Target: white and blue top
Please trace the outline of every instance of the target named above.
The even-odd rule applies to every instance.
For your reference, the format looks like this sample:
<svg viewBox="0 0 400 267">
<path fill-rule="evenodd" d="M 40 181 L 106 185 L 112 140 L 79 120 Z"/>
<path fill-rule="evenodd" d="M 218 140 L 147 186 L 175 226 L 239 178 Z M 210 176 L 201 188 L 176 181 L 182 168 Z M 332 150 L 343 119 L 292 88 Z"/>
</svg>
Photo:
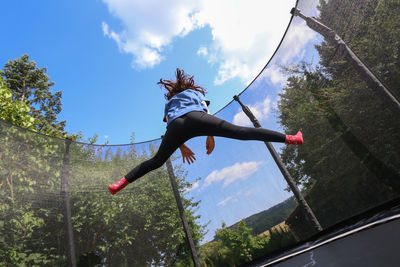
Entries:
<svg viewBox="0 0 400 267">
<path fill-rule="evenodd" d="M 168 101 L 165 105 L 163 121 L 166 122 L 165 118 L 167 115 L 168 119 L 167 125 L 177 118 L 183 115 L 192 111 L 200 111 L 207 112 L 208 110 L 206 106 L 201 101 L 205 101 L 208 107 L 210 102 L 202 93 L 191 89 L 187 89 L 175 95 L 170 99 Z"/>
</svg>

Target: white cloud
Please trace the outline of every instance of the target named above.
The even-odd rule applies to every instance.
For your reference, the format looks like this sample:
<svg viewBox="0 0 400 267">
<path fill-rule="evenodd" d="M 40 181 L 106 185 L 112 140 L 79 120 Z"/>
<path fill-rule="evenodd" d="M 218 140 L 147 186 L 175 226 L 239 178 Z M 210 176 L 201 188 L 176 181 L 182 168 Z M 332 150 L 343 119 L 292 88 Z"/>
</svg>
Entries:
<svg viewBox="0 0 400 267">
<path fill-rule="evenodd" d="M 227 197 L 227 198 L 223 200 L 218 203 L 218 206 L 224 206 L 228 203 L 227 202 L 231 200 L 233 198 L 231 196 Z"/>
<path fill-rule="evenodd" d="M 166 46 L 170 44 L 174 37 L 182 37 L 194 29 L 195 25 L 193 14 L 196 9 L 196 2 L 188 1 L 167 1 L 149 0 L 145 1 L 139 0 L 102 0 L 106 3 L 111 14 L 121 20 L 124 29 L 118 33 L 110 29 L 109 25 L 104 21 L 102 25 L 104 34 L 115 41 L 118 45 L 121 51 L 133 55 L 133 60 L 132 65 L 137 68 L 147 68 L 152 67 L 158 64 L 164 59 L 163 52 Z"/>
<path fill-rule="evenodd" d="M 236 202 L 239 200 L 235 198 L 232 198 L 232 196 L 230 196 L 225 199 L 221 201 L 216 205 L 220 206 L 224 206 L 230 201 Z"/>
<path fill-rule="evenodd" d="M 210 55 L 218 58 L 220 63 L 218 73 L 214 83 L 221 84 L 230 79 L 238 77 L 245 83 L 249 83 L 261 70 L 266 62 L 275 50 L 284 32 L 290 17 L 290 11 L 296 2 L 289 0 L 271 2 L 262 0 L 246 1 L 242 1 L 222 0 L 218 1 L 208 0 L 202 0 L 197 17 L 200 25 L 207 25 L 212 29 L 213 43 L 209 48 Z"/>
<path fill-rule="evenodd" d="M 296 60 L 296 62 L 302 59 L 305 55 L 305 51 L 304 47 L 311 41 L 316 39 L 316 33 L 309 28 L 304 21 L 300 21 L 302 22 L 296 24 L 292 24 L 292 25 L 285 38 L 285 39 L 280 48 L 280 53 L 278 53 L 275 59 L 277 63 L 269 65 L 267 69 L 263 73 L 258 82 L 260 82 L 264 79 L 268 79 L 273 85 L 277 85 L 281 89 L 287 81 L 287 76 L 281 69 L 280 65 L 285 65 L 290 64 L 291 61 Z"/>
<path fill-rule="evenodd" d="M 266 97 L 263 102 L 256 103 L 256 104 L 252 106 L 248 106 L 251 111 L 258 120 L 261 121 L 267 119 L 270 112 L 271 105 L 271 101 L 270 97 Z M 240 109 L 238 113 L 234 115 L 233 122 L 235 124 L 243 126 L 250 126 L 253 124 L 252 123 L 245 113 Z"/>
<path fill-rule="evenodd" d="M 199 48 L 197 52 L 198 55 L 203 56 L 207 56 L 208 54 L 208 49 L 205 47 L 203 46 Z"/>
<path fill-rule="evenodd" d="M 318 17 L 320 12 L 319 11 L 317 8 L 318 5 L 319 7 L 319 0 L 308 0 L 304 3 L 300 3 L 300 6 L 298 7 L 303 14 L 307 16 L 311 16 Z"/>
<path fill-rule="evenodd" d="M 302 58 L 304 55 L 304 46 L 310 41 L 316 38 L 316 33 L 308 27 L 304 21 L 300 22 L 302 23 L 297 24 L 293 24 L 291 28 L 286 35 L 285 40 L 282 44 L 280 49 L 284 52 L 280 54 L 278 59 L 281 63 L 286 64 L 291 60 L 295 58 Z"/>
<path fill-rule="evenodd" d="M 217 75 L 214 80 L 215 84 L 221 84 L 230 79 L 238 78 L 245 83 L 250 82 L 261 69 L 272 54 L 281 39 L 290 17 L 289 11 L 295 4 L 295 0 L 284 0 L 276 1 L 254 0 L 250 2 L 242 0 L 197 0 L 193 1 L 173 0 L 165 1 L 149 0 L 145 1 L 139 0 L 103 0 L 107 5 L 110 12 L 122 22 L 122 30 L 118 32 L 111 29 L 107 23 L 103 21 L 103 31 L 106 36 L 114 40 L 122 52 L 133 55 L 132 65 L 137 68 L 150 68 L 160 63 L 164 58 L 165 48 L 169 46 L 176 37 L 183 37 L 192 30 L 207 26 L 211 29 L 213 42 L 207 47 L 203 47 L 198 50 L 199 54 L 207 59 L 209 64 L 217 64 L 218 70 Z"/>
<path fill-rule="evenodd" d="M 274 64 L 270 66 L 264 71 L 263 76 L 268 77 L 271 82 L 275 85 L 277 85 L 277 84 L 281 86 L 287 81 L 287 78 L 281 70 L 279 66 L 275 64 Z"/>
<path fill-rule="evenodd" d="M 246 191 L 244 194 L 246 197 L 248 197 L 259 192 L 261 190 L 259 189 L 253 189 Z"/>
<path fill-rule="evenodd" d="M 259 165 L 263 162 L 245 162 L 241 163 L 237 163 L 231 166 L 224 168 L 220 170 L 215 170 L 207 176 L 203 185 L 203 189 L 209 186 L 215 182 L 219 182 L 223 181 L 223 187 L 225 187 L 237 180 L 243 180 L 248 178 L 256 172 L 257 172 Z"/>
</svg>

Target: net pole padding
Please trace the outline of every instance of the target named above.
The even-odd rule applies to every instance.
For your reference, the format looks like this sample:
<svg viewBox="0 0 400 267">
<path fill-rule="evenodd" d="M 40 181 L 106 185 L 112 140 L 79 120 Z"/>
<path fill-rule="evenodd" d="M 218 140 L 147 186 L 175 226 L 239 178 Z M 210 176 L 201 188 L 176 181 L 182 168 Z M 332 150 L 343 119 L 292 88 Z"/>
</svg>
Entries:
<svg viewBox="0 0 400 267">
<path fill-rule="evenodd" d="M 185 215 L 183 206 L 179 192 L 178 187 L 175 176 L 173 170 L 172 164 L 169 158 L 166 162 L 167 169 L 171 184 L 176 201 L 180 216 L 182 222 L 186 237 L 188 243 L 190 248 L 191 252 L 192 259 L 195 267 L 199 267 L 202 265 L 200 265 L 197 253 L 193 239 L 190 230 L 187 219 Z"/>
<path fill-rule="evenodd" d="M 300 10 L 296 8 L 292 8 L 291 14 L 298 16 L 304 20 L 305 20 L 308 27 L 322 35 L 329 43 L 334 45 L 338 47 L 338 51 L 347 59 L 360 76 L 375 93 L 377 95 L 382 98 L 385 102 L 390 104 L 399 115 L 400 113 L 400 100 L 395 97 L 391 92 L 379 79 L 362 61 L 352 50 L 336 32 L 327 26 L 323 24 L 314 18 L 305 16 Z"/>
<path fill-rule="evenodd" d="M 314 230 L 318 231 L 322 231 L 323 229 L 317 218 L 305 199 L 296 185 L 293 179 L 287 169 L 284 165 L 278 154 L 275 149 L 270 142 L 264 142 L 281 172 L 286 181 L 297 200 L 300 206 L 304 211 L 307 219 L 311 224 Z M 237 95 L 232 98 L 239 103 L 243 111 L 251 121 L 255 128 L 261 128 L 261 125 L 255 116 L 246 105 L 243 104 Z"/>
<path fill-rule="evenodd" d="M 66 139 L 65 144 L 66 146 L 63 159 L 63 163 L 61 173 L 61 196 L 64 201 L 64 218 L 66 218 L 66 224 L 65 224 L 67 236 L 68 252 L 68 259 L 70 266 L 75 267 L 77 266 L 75 250 L 72 224 L 71 213 L 71 208 L 69 192 L 69 187 L 70 165 L 70 151 L 71 139 Z"/>
</svg>

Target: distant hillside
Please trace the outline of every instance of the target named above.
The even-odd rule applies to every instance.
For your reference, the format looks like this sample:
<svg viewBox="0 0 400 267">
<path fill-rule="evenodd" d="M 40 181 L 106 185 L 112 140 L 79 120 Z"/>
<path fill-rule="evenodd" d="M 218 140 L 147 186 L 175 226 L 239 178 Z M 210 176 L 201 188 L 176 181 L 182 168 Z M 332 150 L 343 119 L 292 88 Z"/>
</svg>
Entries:
<svg viewBox="0 0 400 267">
<path fill-rule="evenodd" d="M 294 209 L 297 205 L 293 196 L 283 202 L 276 205 L 268 209 L 258 213 L 250 216 L 244 219 L 247 227 L 253 228 L 253 234 L 256 235 L 260 234 L 264 232 L 270 228 L 280 223 L 285 220 Z M 239 222 L 229 227 L 229 228 L 234 229 L 236 228 Z"/>
</svg>

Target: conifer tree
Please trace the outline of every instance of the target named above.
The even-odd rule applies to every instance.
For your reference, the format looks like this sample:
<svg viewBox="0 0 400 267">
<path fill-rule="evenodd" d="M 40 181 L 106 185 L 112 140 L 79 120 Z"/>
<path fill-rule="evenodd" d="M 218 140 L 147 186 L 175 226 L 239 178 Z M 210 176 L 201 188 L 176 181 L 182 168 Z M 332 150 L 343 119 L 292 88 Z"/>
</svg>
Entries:
<svg viewBox="0 0 400 267">
<path fill-rule="evenodd" d="M 4 83 L 11 91 L 13 95 L 12 98 L 14 102 L 20 100 L 30 105 L 30 115 L 36 119 L 35 126 L 38 131 L 49 135 L 62 137 L 64 134 L 65 121 L 59 122 L 57 120 L 57 116 L 61 111 L 61 101 L 62 93 L 61 91 L 51 92 L 51 87 L 54 86 L 54 82 L 49 81 L 49 76 L 46 74 L 47 68 L 39 68 L 35 62 L 30 60 L 29 56 L 25 54 L 21 58 L 17 58 L 14 60 L 10 60 L 5 64 L 4 69 L 0 73 L 4 78 Z"/>
</svg>

